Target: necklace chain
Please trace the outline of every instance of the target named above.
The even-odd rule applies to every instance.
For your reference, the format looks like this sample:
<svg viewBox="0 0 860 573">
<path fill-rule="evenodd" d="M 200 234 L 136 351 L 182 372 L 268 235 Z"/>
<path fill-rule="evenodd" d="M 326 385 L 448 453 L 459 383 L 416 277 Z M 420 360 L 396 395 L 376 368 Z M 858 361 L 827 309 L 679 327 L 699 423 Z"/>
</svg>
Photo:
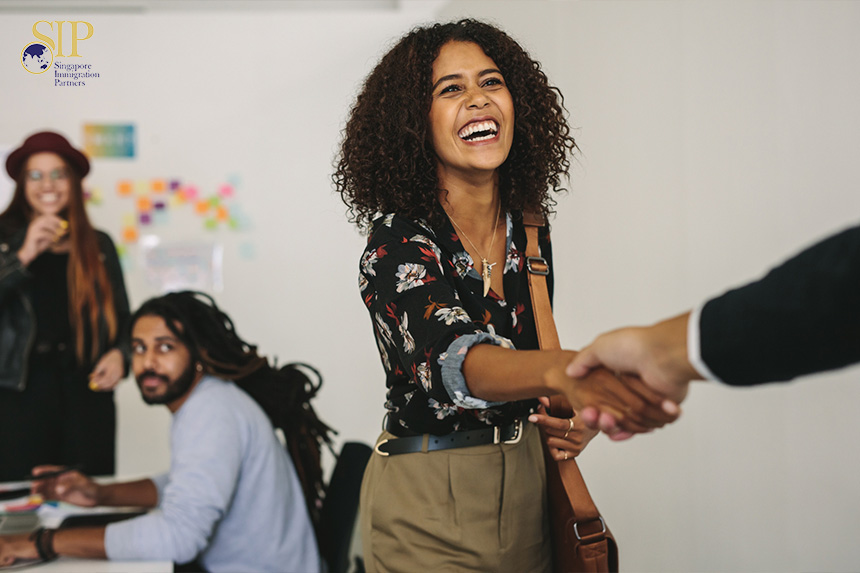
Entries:
<svg viewBox="0 0 860 573">
<path fill-rule="evenodd" d="M 492 267 L 497 263 L 489 263 L 488 259 L 479 251 L 475 245 L 462 229 L 456 222 L 453 217 L 449 214 L 449 218 L 457 230 L 469 243 L 480 257 L 482 265 L 481 275 L 483 280 L 483 295 L 486 296 L 489 291 L 491 280 Z M 489 249 L 490 256 L 492 256 L 492 250 L 497 232 L 498 222 L 501 212 L 501 200 L 499 204 L 497 215 L 494 221 L 493 232 Z"/>
</svg>

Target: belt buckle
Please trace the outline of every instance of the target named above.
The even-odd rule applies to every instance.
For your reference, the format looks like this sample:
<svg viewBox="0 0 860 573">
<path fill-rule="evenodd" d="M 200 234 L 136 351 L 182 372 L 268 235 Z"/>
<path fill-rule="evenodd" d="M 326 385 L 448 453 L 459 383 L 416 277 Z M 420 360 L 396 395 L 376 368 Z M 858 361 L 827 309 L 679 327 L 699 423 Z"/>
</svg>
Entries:
<svg viewBox="0 0 860 573">
<path fill-rule="evenodd" d="M 389 441 L 388 439 L 384 439 L 375 445 L 374 450 L 376 453 L 384 457 L 387 457 L 391 455 L 387 452 L 381 451 L 379 448 L 384 445 Z"/>
<path fill-rule="evenodd" d="M 515 431 L 514 436 L 502 442 L 501 437 L 501 431 L 500 426 L 494 426 L 494 438 L 493 443 L 496 444 L 502 443 L 507 444 L 517 444 L 521 439 L 523 432 L 523 424 L 521 419 L 517 419 L 514 423 L 516 428 Z"/>
</svg>

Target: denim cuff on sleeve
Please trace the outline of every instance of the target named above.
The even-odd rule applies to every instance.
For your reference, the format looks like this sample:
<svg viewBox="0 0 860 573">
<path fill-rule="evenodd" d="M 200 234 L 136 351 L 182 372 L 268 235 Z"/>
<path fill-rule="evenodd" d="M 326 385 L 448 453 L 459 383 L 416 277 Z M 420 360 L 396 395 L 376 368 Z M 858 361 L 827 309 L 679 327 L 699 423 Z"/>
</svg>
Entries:
<svg viewBox="0 0 860 573">
<path fill-rule="evenodd" d="M 442 379 L 443 384 L 449 396 L 456 406 L 466 409 L 484 409 L 503 404 L 506 402 L 489 402 L 471 395 L 462 372 L 462 366 L 469 349 L 476 344 L 487 343 L 506 348 L 514 348 L 513 344 L 509 339 L 493 334 L 485 332 L 463 335 L 453 341 L 444 353 L 440 355 L 438 361 L 441 367 Z"/>
</svg>

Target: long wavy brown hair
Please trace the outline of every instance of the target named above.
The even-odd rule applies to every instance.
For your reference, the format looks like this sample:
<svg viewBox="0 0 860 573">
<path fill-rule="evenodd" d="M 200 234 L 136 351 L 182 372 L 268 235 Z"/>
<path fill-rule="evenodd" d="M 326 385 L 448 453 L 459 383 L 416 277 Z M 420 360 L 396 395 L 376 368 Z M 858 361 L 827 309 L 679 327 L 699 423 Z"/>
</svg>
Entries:
<svg viewBox="0 0 860 573">
<path fill-rule="evenodd" d="M 99 345 L 99 314 L 103 316 L 106 324 L 109 345 L 116 341 L 118 328 L 112 287 L 102 260 L 96 233 L 89 220 L 85 209 L 81 175 L 63 158 L 69 178 L 70 188 L 68 205 L 61 215 L 68 220 L 70 246 L 67 279 L 70 324 L 74 335 L 76 355 L 80 364 L 99 359 L 99 352 L 106 350 Z M 28 227 L 34 213 L 25 196 L 26 172 L 26 161 L 17 179 L 15 191 L 9 206 L 0 216 L 0 227 L 9 234 Z M 87 346 L 91 352 L 86 357 Z"/>
<path fill-rule="evenodd" d="M 470 18 L 455 22 L 416 28 L 401 39 L 381 60 L 367 78 L 350 112 L 332 180 L 348 209 L 350 221 L 366 232 L 377 214 L 393 212 L 412 219 L 424 218 L 434 222 L 439 213 L 435 208 L 438 194 L 437 161 L 430 136 L 429 113 L 432 100 L 432 65 L 443 45 L 450 41 L 472 42 L 480 46 L 501 71 L 514 102 L 515 120 L 513 145 L 507 159 L 499 168 L 499 186 L 503 209 L 551 213 L 555 202 L 551 193 L 563 191 L 560 180 L 568 175 L 570 164 L 569 156 L 576 148 L 566 117 L 562 93 L 550 84 L 538 62 L 534 61 L 519 44 L 504 32 L 488 24 Z"/>
</svg>

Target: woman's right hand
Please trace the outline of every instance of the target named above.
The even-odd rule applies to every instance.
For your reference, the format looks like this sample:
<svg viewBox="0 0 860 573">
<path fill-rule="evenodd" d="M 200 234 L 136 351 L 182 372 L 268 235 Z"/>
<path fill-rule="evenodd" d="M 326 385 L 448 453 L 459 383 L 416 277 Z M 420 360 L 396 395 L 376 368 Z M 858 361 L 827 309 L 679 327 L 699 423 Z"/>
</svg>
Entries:
<svg viewBox="0 0 860 573">
<path fill-rule="evenodd" d="M 62 501 L 85 507 L 92 507 L 98 505 L 100 485 L 78 471 L 69 471 L 54 477 L 40 480 L 36 477 L 31 488 L 31 493 L 40 495 L 45 499 Z M 62 466 L 44 465 L 33 468 L 32 472 L 35 477 L 43 473 L 61 470 Z"/>
<path fill-rule="evenodd" d="M 37 216 L 31 221 L 28 227 L 23 245 L 18 252 L 18 257 L 26 267 L 40 255 L 54 244 L 67 233 L 68 224 L 58 216 L 46 214 Z"/>
</svg>

